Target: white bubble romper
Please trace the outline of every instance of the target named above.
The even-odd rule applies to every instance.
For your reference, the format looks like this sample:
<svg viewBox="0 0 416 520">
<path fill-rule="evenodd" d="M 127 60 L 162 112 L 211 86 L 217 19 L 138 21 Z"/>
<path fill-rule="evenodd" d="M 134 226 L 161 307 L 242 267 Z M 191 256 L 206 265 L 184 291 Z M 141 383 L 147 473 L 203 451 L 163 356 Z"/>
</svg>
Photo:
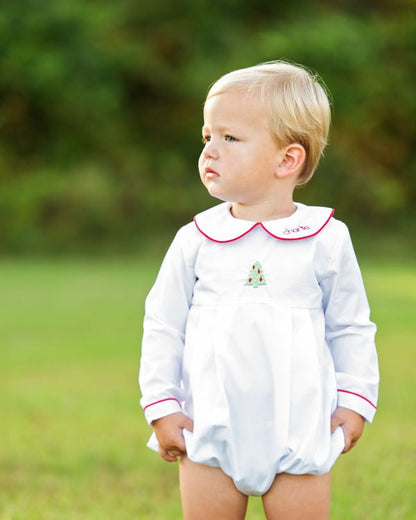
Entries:
<svg viewBox="0 0 416 520">
<path fill-rule="evenodd" d="M 296 204 L 297 209 L 290 217 L 264 222 L 252 222 L 235 218 L 230 214 L 230 203 L 223 203 L 196 216 L 194 221 L 179 230 L 164 260 L 156 281 L 147 298 L 140 372 L 141 402 L 148 423 L 180 410 L 194 420 L 194 432 L 184 431 L 187 455 L 193 462 L 220 468 L 231 477 L 239 490 L 248 495 L 263 495 L 270 487 L 277 473 L 320 474 L 328 472 L 344 447 L 343 431 L 339 427 L 331 436 L 329 420 L 337 405 L 352 409 L 371 422 L 375 413 L 379 379 L 377 357 L 374 343 L 375 325 L 369 320 L 369 309 L 359 269 L 346 226 L 332 217 L 333 209 Z M 153 434 L 149 446 L 157 451 L 157 440 Z"/>
</svg>

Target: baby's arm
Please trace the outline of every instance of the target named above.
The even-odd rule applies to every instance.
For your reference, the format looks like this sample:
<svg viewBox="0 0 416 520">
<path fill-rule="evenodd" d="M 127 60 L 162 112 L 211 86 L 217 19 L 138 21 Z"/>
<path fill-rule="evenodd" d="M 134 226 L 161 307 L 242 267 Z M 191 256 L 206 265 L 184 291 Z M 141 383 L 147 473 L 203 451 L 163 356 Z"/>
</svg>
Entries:
<svg viewBox="0 0 416 520">
<path fill-rule="evenodd" d="M 338 390 L 338 406 L 332 416 L 331 425 L 333 431 L 338 426 L 342 426 L 346 443 L 344 452 L 349 451 L 357 442 L 363 431 L 364 421 L 371 422 L 376 410 L 379 377 L 377 357 L 374 341 L 376 327 L 369 319 L 369 309 L 364 287 L 347 228 L 343 225 L 338 228 L 338 239 L 333 248 L 333 255 L 325 275 L 320 282 L 323 292 L 326 329 L 326 338 L 334 361 Z"/>
<path fill-rule="evenodd" d="M 331 430 L 332 434 L 340 425 L 343 430 L 345 441 L 345 447 L 342 453 L 346 453 L 355 446 L 362 435 L 365 423 L 365 419 L 359 414 L 347 408 L 341 407 L 337 407 L 331 418 Z"/>
<path fill-rule="evenodd" d="M 184 455 L 186 451 L 185 443 L 182 431 L 184 429 L 191 431 L 193 430 L 193 421 L 188 417 L 182 413 L 178 412 L 153 421 L 152 426 L 159 443 L 159 453 L 167 462 L 175 462 L 179 456 Z"/>
<path fill-rule="evenodd" d="M 142 394 L 141 402 L 148 424 L 153 427 L 158 441 L 162 443 L 160 453 L 167 460 L 172 460 L 167 451 L 177 451 L 183 453 L 184 447 L 181 428 L 193 429 L 190 421 L 182 412 L 181 404 L 186 398 L 181 384 L 183 355 L 186 325 L 196 279 L 193 266 L 193 241 L 190 245 L 189 227 L 178 232 L 163 262 L 156 281 L 146 300 L 146 311 L 145 315 L 139 381 Z"/>
</svg>

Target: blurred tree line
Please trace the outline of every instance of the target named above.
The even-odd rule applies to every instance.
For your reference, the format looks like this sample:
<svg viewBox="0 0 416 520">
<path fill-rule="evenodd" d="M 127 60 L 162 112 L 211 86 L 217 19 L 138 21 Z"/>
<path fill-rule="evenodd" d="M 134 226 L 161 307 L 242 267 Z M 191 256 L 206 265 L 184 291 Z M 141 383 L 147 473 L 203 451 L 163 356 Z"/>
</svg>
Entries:
<svg viewBox="0 0 416 520">
<path fill-rule="evenodd" d="M 297 193 L 297 200 L 336 207 L 338 215 L 354 225 L 407 229 L 416 212 L 416 5 L 414 0 L 332 0 L 287 2 L 280 0 L 175 0 L 1 0 L 0 23 L 0 251 L 5 253 L 137 247 L 152 233 L 170 232 L 190 220 L 193 214 L 215 203 L 200 186 L 196 163 L 201 147 L 202 104 L 209 85 L 229 70 L 281 58 L 301 63 L 319 72 L 333 95 L 333 125 L 329 147 L 314 179 Z"/>
</svg>

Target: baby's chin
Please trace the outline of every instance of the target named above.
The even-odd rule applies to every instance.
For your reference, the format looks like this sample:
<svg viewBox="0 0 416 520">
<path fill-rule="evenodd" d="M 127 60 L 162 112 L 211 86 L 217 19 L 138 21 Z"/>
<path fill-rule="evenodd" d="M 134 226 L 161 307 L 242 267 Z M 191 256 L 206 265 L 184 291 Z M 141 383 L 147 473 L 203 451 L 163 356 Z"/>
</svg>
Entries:
<svg viewBox="0 0 416 520">
<path fill-rule="evenodd" d="M 208 179 L 204 177 L 200 179 L 208 192 L 209 195 L 223 202 L 235 203 L 240 197 L 236 193 L 232 194 L 225 191 L 223 186 L 221 186 L 220 182 L 220 178 Z"/>
<path fill-rule="evenodd" d="M 220 200 L 226 201 L 228 199 L 224 198 L 223 199 L 224 194 L 222 194 L 217 183 L 214 179 L 207 179 L 205 178 L 202 182 L 208 192 L 211 196 Z"/>
<path fill-rule="evenodd" d="M 217 191 L 214 186 L 214 188 L 211 188 L 207 186 L 205 186 L 208 192 L 212 197 L 217 199 L 223 202 L 233 202 L 231 198 L 221 193 L 218 193 L 218 189 Z"/>
</svg>

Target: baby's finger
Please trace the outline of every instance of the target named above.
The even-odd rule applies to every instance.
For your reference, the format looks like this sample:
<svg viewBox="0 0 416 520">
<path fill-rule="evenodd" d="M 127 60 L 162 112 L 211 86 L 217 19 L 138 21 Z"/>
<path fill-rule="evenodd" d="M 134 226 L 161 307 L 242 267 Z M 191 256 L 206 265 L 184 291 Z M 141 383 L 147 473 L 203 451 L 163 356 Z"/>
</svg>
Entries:
<svg viewBox="0 0 416 520">
<path fill-rule="evenodd" d="M 177 456 L 180 456 L 173 453 L 175 453 L 174 450 L 165 450 L 164 448 L 160 448 L 159 451 L 160 456 L 165 460 L 168 462 L 177 462 Z"/>
<path fill-rule="evenodd" d="M 178 457 L 182 456 L 184 453 L 181 451 L 177 449 L 172 449 L 167 451 L 168 456 L 177 458 Z"/>
<path fill-rule="evenodd" d="M 345 443 L 344 449 L 343 449 L 342 453 L 346 453 L 350 451 L 353 446 L 352 443 L 351 433 L 345 430 L 347 429 L 343 428 Z"/>
<path fill-rule="evenodd" d="M 186 453 L 186 449 L 185 440 L 183 435 L 182 430 L 179 430 L 177 435 L 175 435 L 175 437 L 174 441 L 169 449 L 169 451 L 173 451 L 171 452 L 177 451 L 178 453 L 177 457 Z"/>
<path fill-rule="evenodd" d="M 348 453 L 351 449 L 352 447 L 350 442 L 346 442 L 345 445 L 345 446 L 342 452 L 343 454 Z"/>
<path fill-rule="evenodd" d="M 352 449 L 356 446 L 359 440 L 359 437 L 355 437 L 351 435 L 350 434 L 347 442 L 346 440 L 346 445 L 344 449 L 343 453 L 346 453 Z M 348 445 L 347 443 L 348 441 Z"/>
<path fill-rule="evenodd" d="M 342 424 L 339 418 L 335 415 L 334 414 L 331 418 L 331 433 L 335 433 L 333 432 Z"/>
<path fill-rule="evenodd" d="M 185 417 L 185 418 L 182 425 L 184 429 L 189 430 L 187 431 L 193 432 L 193 428 L 194 424 L 193 419 L 192 421 L 189 417 Z"/>
</svg>

